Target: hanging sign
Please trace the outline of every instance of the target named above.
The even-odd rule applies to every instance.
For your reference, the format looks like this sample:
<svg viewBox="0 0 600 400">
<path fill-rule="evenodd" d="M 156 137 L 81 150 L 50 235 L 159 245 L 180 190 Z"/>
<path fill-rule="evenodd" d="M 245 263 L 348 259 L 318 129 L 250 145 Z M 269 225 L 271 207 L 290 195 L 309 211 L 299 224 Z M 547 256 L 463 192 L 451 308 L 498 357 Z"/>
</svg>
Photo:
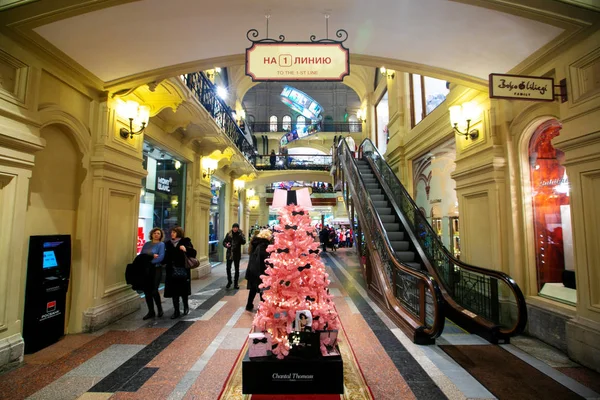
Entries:
<svg viewBox="0 0 600 400">
<path fill-rule="evenodd" d="M 554 80 L 550 78 L 515 75 L 495 74 L 489 74 L 489 98 L 514 99 L 526 100 L 547 101 L 554 101 Z"/>
<path fill-rule="evenodd" d="M 254 29 L 247 32 L 248 39 L 253 42 L 252 46 L 246 49 L 246 75 L 250 76 L 254 82 L 273 81 L 285 82 L 290 81 L 342 81 L 345 76 L 349 75 L 349 50 L 341 43 L 347 39 L 347 32 L 339 29 L 335 36 L 345 39 L 338 41 L 327 39 L 315 40 L 314 35 L 309 42 L 284 42 L 285 37 L 280 34 L 280 40 L 270 39 L 254 40 L 249 37 L 251 33 L 255 38 L 259 33 Z"/>
</svg>

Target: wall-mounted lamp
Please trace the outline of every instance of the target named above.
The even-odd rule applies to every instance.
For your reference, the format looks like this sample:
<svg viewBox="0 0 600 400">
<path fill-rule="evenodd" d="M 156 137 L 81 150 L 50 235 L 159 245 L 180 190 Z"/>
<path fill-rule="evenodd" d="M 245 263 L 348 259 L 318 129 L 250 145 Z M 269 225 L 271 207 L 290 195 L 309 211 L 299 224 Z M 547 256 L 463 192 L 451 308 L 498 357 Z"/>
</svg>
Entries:
<svg viewBox="0 0 600 400">
<path fill-rule="evenodd" d="M 245 186 L 245 181 L 237 179 L 235 179 L 233 183 L 234 189 L 235 192 L 239 192 L 239 190 L 243 189 Z"/>
<path fill-rule="evenodd" d="M 250 188 L 249 187 L 246 191 L 246 196 L 247 198 L 251 198 L 254 197 L 255 193 L 256 193 L 255 190 L 256 189 Z"/>
<path fill-rule="evenodd" d="M 204 72 L 207 78 L 211 80 L 212 82 L 216 76 L 218 74 L 221 72 L 221 68 L 217 67 L 216 68 L 207 70 L 205 71 Z"/>
<path fill-rule="evenodd" d="M 467 102 L 461 105 L 456 105 L 449 107 L 450 119 L 451 125 L 458 135 L 463 136 L 467 139 L 475 140 L 479 135 L 479 131 L 476 129 L 470 130 L 471 123 L 479 114 L 477 106 L 471 102 Z"/>
<path fill-rule="evenodd" d="M 251 210 L 255 210 L 259 206 L 260 202 L 261 201 L 257 198 L 253 198 L 249 200 L 248 205 Z"/>
<path fill-rule="evenodd" d="M 395 75 L 395 71 L 393 70 L 386 69 L 384 66 L 380 67 L 380 73 L 385 76 L 389 79 L 394 79 Z"/>
<path fill-rule="evenodd" d="M 202 162 L 203 178 L 210 181 L 211 176 L 215 173 L 218 166 L 218 161 L 213 159 L 209 157 L 202 157 Z"/>
<path fill-rule="evenodd" d="M 366 112 L 361 109 L 359 109 L 356 114 L 358 120 L 362 122 L 366 122 Z"/>
<path fill-rule="evenodd" d="M 148 107 L 143 105 L 139 105 L 136 101 L 129 100 L 125 102 L 120 99 L 117 99 L 116 112 L 121 116 L 129 120 L 129 129 L 125 128 L 120 128 L 120 136 L 126 139 L 128 136 L 132 139 L 134 135 L 139 135 L 143 133 L 148 123 L 150 115 L 150 111 Z M 134 125 L 141 128 L 134 132 Z"/>
</svg>

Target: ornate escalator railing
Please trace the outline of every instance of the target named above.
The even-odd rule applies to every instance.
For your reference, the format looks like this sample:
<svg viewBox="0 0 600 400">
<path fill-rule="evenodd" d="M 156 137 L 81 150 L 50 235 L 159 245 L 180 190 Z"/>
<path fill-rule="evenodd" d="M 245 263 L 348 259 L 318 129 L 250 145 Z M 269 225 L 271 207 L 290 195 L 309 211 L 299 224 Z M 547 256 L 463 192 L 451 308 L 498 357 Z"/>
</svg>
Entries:
<svg viewBox="0 0 600 400">
<path fill-rule="evenodd" d="M 527 310 L 523 294 L 513 279 L 505 273 L 470 265 L 454 258 L 444 246 L 438 236 L 390 167 L 381 156 L 371 141 L 367 139 L 360 145 L 360 154 L 371 164 L 396 212 L 412 232 L 425 256 L 424 267 L 440 282 L 448 310 L 448 316 L 466 328 L 483 336 L 495 343 L 499 340 L 507 341 L 512 336 L 518 335 L 524 330 L 527 320 Z"/>
<path fill-rule="evenodd" d="M 387 237 L 381 220 L 376 210 L 351 154 L 345 141 L 341 141 L 336 153 L 337 169 L 343 176 L 343 190 L 347 205 L 353 203 L 360 206 L 354 208 L 361 226 L 361 231 L 365 238 L 360 245 L 366 245 L 369 260 L 379 285 L 381 298 L 378 299 L 393 316 L 405 333 L 417 343 L 425 344 L 430 343 L 442 333 L 445 321 L 443 300 L 438 284 L 430 275 L 422 271 L 417 271 L 397 260 Z"/>
</svg>

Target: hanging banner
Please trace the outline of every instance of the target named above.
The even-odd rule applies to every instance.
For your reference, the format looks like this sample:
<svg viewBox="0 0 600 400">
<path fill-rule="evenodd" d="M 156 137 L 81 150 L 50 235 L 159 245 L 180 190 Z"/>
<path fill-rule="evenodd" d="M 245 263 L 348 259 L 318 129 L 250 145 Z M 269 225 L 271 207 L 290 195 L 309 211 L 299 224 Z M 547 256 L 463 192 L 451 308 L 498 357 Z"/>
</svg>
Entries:
<svg viewBox="0 0 600 400">
<path fill-rule="evenodd" d="M 554 80 L 550 78 L 514 75 L 496 74 L 489 74 L 489 98 L 529 100 L 544 101 L 554 101 Z"/>
<path fill-rule="evenodd" d="M 341 43 L 347 39 L 347 34 L 344 30 L 340 30 L 335 34 L 339 38 L 346 37 L 339 41 L 328 39 L 315 40 L 313 35 L 310 42 L 294 42 L 284 43 L 285 38 L 282 34 L 279 41 L 272 39 L 253 40 L 249 35 L 258 36 L 258 32 L 254 29 L 247 32 L 248 39 L 253 43 L 251 47 L 246 49 L 246 75 L 250 76 L 254 82 L 273 81 L 283 82 L 296 81 L 342 81 L 345 76 L 349 75 L 349 50 Z"/>
</svg>

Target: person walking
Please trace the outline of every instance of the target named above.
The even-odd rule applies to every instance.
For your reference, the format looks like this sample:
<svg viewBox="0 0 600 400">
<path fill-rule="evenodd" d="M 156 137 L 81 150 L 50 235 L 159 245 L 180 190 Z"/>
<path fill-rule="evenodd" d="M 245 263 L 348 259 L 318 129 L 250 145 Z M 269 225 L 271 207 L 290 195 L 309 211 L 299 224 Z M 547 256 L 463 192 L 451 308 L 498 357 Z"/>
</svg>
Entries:
<svg viewBox="0 0 600 400">
<path fill-rule="evenodd" d="M 180 317 L 179 298 L 182 297 L 183 307 L 183 315 L 187 315 L 189 311 L 188 296 L 191 295 L 191 276 L 190 271 L 186 266 L 187 262 L 186 257 L 196 257 L 197 252 L 193 247 L 191 240 L 184 236 L 184 230 L 180 227 L 176 227 L 171 230 L 171 240 L 167 241 L 165 245 L 165 251 L 166 277 L 164 297 L 168 298 L 171 297 L 173 302 L 174 312 L 170 319 L 175 319 Z"/>
<path fill-rule="evenodd" d="M 261 275 L 264 275 L 267 267 L 266 259 L 269 257 L 269 253 L 266 248 L 271 244 L 272 235 L 271 231 L 267 229 L 263 229 L 256 235 L 251 240 L 249 248 L 250 256 L 245 276 L 248 281 L 248 285 L 249 293 L 246 308 L 247 311 L 253 311 L 253 302 L 256 295 L 258 292 L 262 302 L 263 300 L 262 293 L 259 288 L 259 286 L 262 282 Z"/>
<path fill-rule="evenodd" d="M 276 166 L 276 161 L 277 157 L 274 149 L 272 149 L 270 155 L 270 162 L 271 170 L 275 170 Z"/>
<path fill-rule="evenodd" d="M 154 309 L 153 300 L 156 304 L 158 317 L 163 317 L 163 312 L 160 295 L 158 290 L 162 274 L 162 262 L 165 256 L 165 244 L 163 241 L 163 232 L 161 228 L 155 227 L 150 231 L 150 240 L 144 244 L 140 253 L 147 254 L 152 256 L 143 288 L 148 309 L 148 313 L 143 317 L 143 321 L 156 316 Z"/>
<path fill-rule="evenodd" d="M 227 249 L 226 256 L 226 268 L 228 283 L 226 287 L 228 290 L 232 284 L 231 267 L 233 262 L 235 268 L 233 281 L 234 289 L 239 289 L 238 283 L 239 277 L 239 267 L 241 256 L 241 248 L 246 242 L 245 236 L 239 228 L 239 223 L 233 223 L 231 231 L 227 233 L 223 241 L 223 246 Z"/>
</svg>

